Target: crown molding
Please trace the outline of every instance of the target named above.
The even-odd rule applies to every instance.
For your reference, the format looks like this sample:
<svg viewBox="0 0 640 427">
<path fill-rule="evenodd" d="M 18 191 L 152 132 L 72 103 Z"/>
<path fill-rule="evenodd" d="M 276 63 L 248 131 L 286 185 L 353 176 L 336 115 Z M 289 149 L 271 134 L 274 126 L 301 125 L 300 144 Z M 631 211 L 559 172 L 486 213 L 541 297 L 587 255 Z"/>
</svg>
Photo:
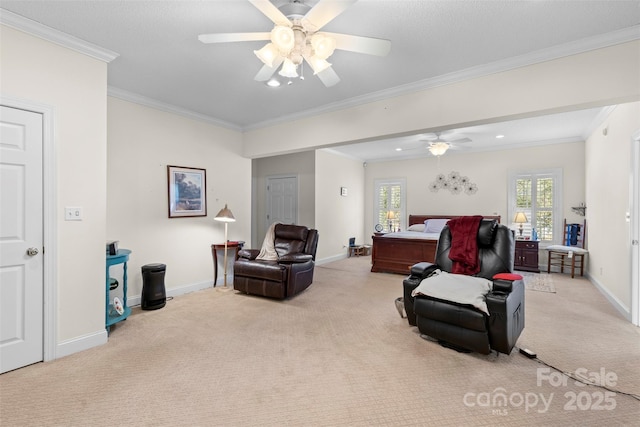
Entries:
<svg viewBox="0 0 640 427">
<path fill-rule="evenodd" d="M 140 95 L 110 86 L 107 95 L 150 107 L 233 130 L 244 132 L 350 108 L 403 95 L 493 74 L 611 46 L 640 39 L 640 24 L 627 28 L 536 51 L 526 54 L 411 83 L 329 104 L 319 107 L 245 126 L 241 126 Z M 21 16 L 0 7 L 0 23 L 105 62 L 109 63 L 117 58 L 119 54 Z"/>
<path fill-rule="evenodd" d="M 119 56 L 119 54 L 88 42 L 58 30 L 49 27 L 4 9 L 0 9 L 0 24 L 5 25 L 62 46 L 102 61 L 108 63 L 112 61 Z"/>
<path fill-rule="evenodd" d="M 197 120 L 232 130 L 242 132 L 243 129 L 239 126 L 235 124 L 227 122 L 170 104 L 162 102 L 131 92 L 117 88 L 112 86 L 108 86 L 107 95 L 113 97 L 130 102 L 149 107 L 166 112 L 182 116 L 191 119 Z"/>
<path fill-rule="evenodd" d="M 243 130 L 248 131 L 271 126 L 320 114 L 332 112 L 411 93 L 481 77 L 556 59 L 612 46 L 640 39 L 640 24 L 627 28 L 563 44 L 514 57 L 419 81 L 376 92 L 315 108 L 246 126 Z"/>
</svg>

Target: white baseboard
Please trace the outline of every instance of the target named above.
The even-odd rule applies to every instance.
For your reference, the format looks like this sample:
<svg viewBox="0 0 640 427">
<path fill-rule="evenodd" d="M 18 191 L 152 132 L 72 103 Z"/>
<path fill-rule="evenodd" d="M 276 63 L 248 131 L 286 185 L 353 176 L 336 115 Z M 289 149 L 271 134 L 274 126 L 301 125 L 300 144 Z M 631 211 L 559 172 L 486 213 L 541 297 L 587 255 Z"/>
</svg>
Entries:
<svg viewBox="0 0 640 427">
<path fill-rule="evenodd" d="M 317 259 L 315 263 L 317 265 L 321 265 L 341 260 L 347 258 L 347 254 L 346 253 L 344 254 L 337 255 L 330 257 L 321 259 Z"/>
<path fill-rule="evenodd" d="M 198 283 L 186 285 L 180 287 L 168 289 L 166 291 L 166 297 L 173 297 L 178 296 L 205 289 L 213 287 L 213 280 L 209 281 L 201 282 Z M 127 306 L 132 307 L 141 304 L 141 295 L 135 295 L 133 296 L 128 296 L 127 301 Z"/>
<path fill-rule="evenodd" d="M 74 338 L 57 344 L 55 358 L 59 358 L 108 343 L 108 334 L 106 329 L 90 334 Z M 207 281 L 170 289 L 166 291 L 167 297 L 173 297 L 208 288 L 213 287 L 213 281 Z M 129 307 L 139 305 L 141 301 L 141 295 L 127 297 L 127 304 Z"/>
<path fill-rule="evenodd" d="M 624 318 L 631 322 L 632 317 L 630 309 L 624 304 L 614 295 L 600 282 L 586 271 L 585 275 L 591 282 L 620 313 Z"/>
<path fill-rule="evenodd" d="M 108 335 L 106 329 L 104 329 L 97 332 L 78 337 L 58 343 L 56 350 L 55 359 L 60 358 L 95 347 L 106 344 L 108 340 Z"/>
</svg>

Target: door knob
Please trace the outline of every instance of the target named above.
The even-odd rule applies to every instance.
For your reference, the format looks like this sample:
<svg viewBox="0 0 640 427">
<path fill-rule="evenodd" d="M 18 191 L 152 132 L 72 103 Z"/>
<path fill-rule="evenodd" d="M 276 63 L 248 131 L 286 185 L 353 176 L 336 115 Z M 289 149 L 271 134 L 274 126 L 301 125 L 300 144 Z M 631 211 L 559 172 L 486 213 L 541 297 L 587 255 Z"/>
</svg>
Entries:
<svg viewBox="0 0 640 427">
<path fill-rule="evenodd" d="M 32 247 L 27 249 L 27 255 L 32 256 L 34 256 L 38 254 L 39 252 L 38 248 Z"/>
</svg>

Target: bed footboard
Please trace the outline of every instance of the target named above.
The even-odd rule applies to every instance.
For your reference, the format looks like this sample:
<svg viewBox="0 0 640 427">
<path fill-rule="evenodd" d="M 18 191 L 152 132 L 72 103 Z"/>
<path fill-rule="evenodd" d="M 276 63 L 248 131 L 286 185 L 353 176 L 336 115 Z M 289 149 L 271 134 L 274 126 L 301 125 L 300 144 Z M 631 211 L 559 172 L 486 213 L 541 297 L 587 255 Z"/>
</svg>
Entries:
<svg viewBox="0 0 640 427">
<path fill-rule="evenodd" d="M 372 259 L 371 272 L 382 272 L 404 274 L 409 275 L 411 266 L 419 262 L 433 262 L 435 258 L 435 252 L 438 240 L 413 239 L 373 236 Z"/>
</svg>

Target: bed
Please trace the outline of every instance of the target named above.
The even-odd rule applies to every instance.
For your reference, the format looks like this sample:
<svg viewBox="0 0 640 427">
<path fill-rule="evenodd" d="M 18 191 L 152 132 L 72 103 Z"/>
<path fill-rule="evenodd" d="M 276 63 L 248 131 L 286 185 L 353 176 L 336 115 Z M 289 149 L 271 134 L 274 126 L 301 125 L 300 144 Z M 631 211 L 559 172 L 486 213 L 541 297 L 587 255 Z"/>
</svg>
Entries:
<svg viewBox="0 0 640 427">
<path fill-rule="evenodd" d="M 404 274 L 409 274 L 411 266 L 419 262 L 433 262 L 435 258 L 435 252 L 440 232 L 435 232 L 409 231 L 373 235 L 372 258 L 371 272 L 380 272 Z M 441 220 L 433 222 L 444 222 L 443 220 L 454 218 L 461 215 L 409 215 L 408 227 L 418 224 L 424 224 L 426 220 Z M 500 216 L 485 216 L 486 219 L 496 219 L 500 223 Z"/>
</svg>

